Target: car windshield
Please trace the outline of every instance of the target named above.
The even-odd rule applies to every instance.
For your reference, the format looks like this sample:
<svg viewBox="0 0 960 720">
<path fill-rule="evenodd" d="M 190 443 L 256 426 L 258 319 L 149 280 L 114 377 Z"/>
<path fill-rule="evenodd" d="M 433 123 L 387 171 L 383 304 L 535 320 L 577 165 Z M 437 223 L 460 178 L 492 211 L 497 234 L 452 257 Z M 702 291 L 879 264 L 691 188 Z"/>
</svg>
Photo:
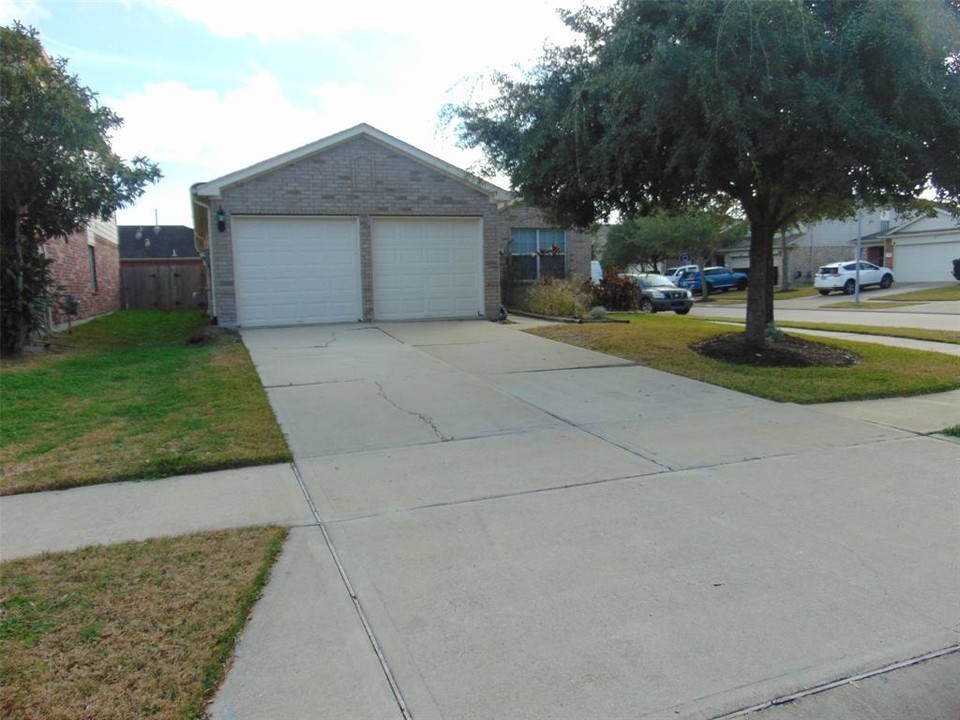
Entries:
<svg viewBox="0 0 960 720">
<path fill-rule="evenodd" d="M 648 275 L 640 277 L 644 286 L 649 287 L 659 287 L 664 286 L 675 287 L 673 283 L 666 277 L 659 275 Z"/>
</svg>

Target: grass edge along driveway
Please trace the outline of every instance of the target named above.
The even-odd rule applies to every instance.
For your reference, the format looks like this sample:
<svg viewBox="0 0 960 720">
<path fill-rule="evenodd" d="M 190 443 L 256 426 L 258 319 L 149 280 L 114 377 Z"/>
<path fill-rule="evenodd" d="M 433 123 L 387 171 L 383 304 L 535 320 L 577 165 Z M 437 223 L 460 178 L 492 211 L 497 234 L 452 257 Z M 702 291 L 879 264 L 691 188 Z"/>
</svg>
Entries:
<svg viewBox="0 0 960 720">
<path fill-rule="evenodd" d="M 188 345 L 187 338 L 208 322 L 202 312 L 124 310 L 74 328 L 72 333 L 53 337 L 53 351 L 18 362 L 5 362 L 0 370 L 3 410 L 0 420 L 0 495 L 65 488 L 120 480 L 149 479 L 253 465 L 290 461 L 291 455 L 245 346 L 235 334 L 201 345 Z"/>
<path fill-rule="evenodd" d="M 960 389 L 960 359 L 940 353 L 930 353 L 881 345 L 817 338 L 818 342 L 844 348 L 857 354 L 861 362 L 853 367 L 830 368 L 767 368 L 727 363 L 702 356 L 689 348 L 695 343 L 712 336 L 731 332 L 730 328 L 702 320 L 665 314 L 633 316 L 628 324 L 612 323 L 552 325 L 528 330 L 532 334 L 623 358 L 644 366 L 776 401 L 809 404 L 918 395 Z"/>
</svg>

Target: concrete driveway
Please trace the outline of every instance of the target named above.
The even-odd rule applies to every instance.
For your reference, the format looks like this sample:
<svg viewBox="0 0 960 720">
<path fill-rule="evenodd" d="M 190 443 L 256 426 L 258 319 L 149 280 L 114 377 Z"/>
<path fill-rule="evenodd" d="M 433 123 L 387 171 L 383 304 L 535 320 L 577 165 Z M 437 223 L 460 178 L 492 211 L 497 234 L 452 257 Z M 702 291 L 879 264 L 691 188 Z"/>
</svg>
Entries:
<svg viewBox="0 0 960 720">
<path fill-rule="evenodd" d="M 317 523 L 294 529 L 210 714 L 220 718 L 717 718 L 938 653 L 941 673 L 953 682 L 936 709 L 960 715 L 960 582 L 960 443 L 810 408 L 772 403 L 641 367 L 482 321 L 251 330 L 243 334 L 295 456 L 296 471 Z"/>
</svg>

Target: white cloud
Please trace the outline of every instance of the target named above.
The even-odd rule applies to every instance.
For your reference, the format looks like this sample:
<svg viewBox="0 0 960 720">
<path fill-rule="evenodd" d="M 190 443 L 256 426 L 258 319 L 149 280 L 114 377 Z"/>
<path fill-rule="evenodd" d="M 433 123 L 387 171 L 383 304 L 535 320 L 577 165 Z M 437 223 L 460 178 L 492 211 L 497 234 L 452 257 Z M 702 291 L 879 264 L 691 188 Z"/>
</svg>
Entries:
<svg viewBox="0 0 960 720">
<path fill-rule="evenodd" d="M 276 77 L 261 68 L 253 68 L 244 85 L 226 92 L 192 88 L 177 82 L 149 84 L 140 92 L 105 100 L 125 121 L 112 140 L 113 150 L 126 159 L 142 154 L 160 165 L 166 177 L 136 204 L 140 211 L 136 220 L 129 219 L 131 211 L 121 211 L 122 224 L 152 223 L 152 208 L 164 206 L 161 216 L 180 218 L 162 221 L 188 224 L 187 192 L 190 184 L 213 179 L 364 122 L 458 166 L 468 168 L 479 160 L 478 152 L 456 148 L 450 134 L 437 131 L 438 114 L 444 95 L 426 84 L 373 89 L 357 84 L 325 83 L 312 87 L 300 103 L 285 94 Z"/>
<path fill-rule="evenodd" d="M 466 13 L 454 3 L 417 0 L 405 3 L 365 0 L 347 4 L 311 4 L 296 0 L 273 0 L 269 3 L 241 3 L 212 0 L 150 0 L 157 6 L 203 25 L 214 35 L 231 38 L 255 37 L 270 43 L 272 51 L 282 50 L 285 41 L 318 37 L 337 44 L 337 57 L 350 57 L 351 79 L 320 82 L 304 92 L 295 88 L 291 78 L 280 79 L 262 66 L 250 65 L 244 81 L 227 90 L 190 87 L 181 80 L 147 85 L 140 91 L 106 101 L 125 121 L 112 146 L 122 156 L 144 155 L 159 163 L 167 176 L 130 210 L 118 213 L 122 224 L 153 223 L 153 208 L 160 208 L 161 222 L 190 224 L 188 190 L 191 183 L 210 180 L 364 122 L 455 165 L 474 171 L 481 158 L 478 151 L 457 148 L 451 130 L 438 129 L 438 113 L 445 102 L 465 100 L 471 92 L 490 92 L 465 78 L 485 76 L 492 68 L 505 70 L 517 62 L 529 62 L 539 56 L 546 35 L 561 43 L 569 39 L 549 0 L 489 0 L 478 13 Z M 566 7 L 579 5 L 569 0 Z"/>
<path fill-rule="evenodd" d="M 31 24 L 50 17 L 50 13 L 40 0 L 0 0 L 0 25 L 9 26 L 14 20 L 18 20 L 27 25 Z"/>
</svg>

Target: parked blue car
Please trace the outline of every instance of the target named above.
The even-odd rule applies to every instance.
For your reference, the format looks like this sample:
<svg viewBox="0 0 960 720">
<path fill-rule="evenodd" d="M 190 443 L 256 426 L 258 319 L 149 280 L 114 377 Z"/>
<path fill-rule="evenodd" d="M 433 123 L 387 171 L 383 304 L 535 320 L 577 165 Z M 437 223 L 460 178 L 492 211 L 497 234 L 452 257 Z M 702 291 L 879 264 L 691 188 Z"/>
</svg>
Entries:
<svg viewBox="0 0 960 720">
<path fill-rule="evenodd" d="M 708 292 L 712 293 L 718 291 L 725 292 L 732 289 L 743 290 L 747 287 L 748 279 L 746 274 L 734 271 L 729 268 L 716 266 L 704 268 L 703 275 L 706 280 Z M 688 289 L 692 292 L 697 293 L 702 292 L 700 272 L 688 271 L 675 283 L 680 287 Z"/>
</svg>

